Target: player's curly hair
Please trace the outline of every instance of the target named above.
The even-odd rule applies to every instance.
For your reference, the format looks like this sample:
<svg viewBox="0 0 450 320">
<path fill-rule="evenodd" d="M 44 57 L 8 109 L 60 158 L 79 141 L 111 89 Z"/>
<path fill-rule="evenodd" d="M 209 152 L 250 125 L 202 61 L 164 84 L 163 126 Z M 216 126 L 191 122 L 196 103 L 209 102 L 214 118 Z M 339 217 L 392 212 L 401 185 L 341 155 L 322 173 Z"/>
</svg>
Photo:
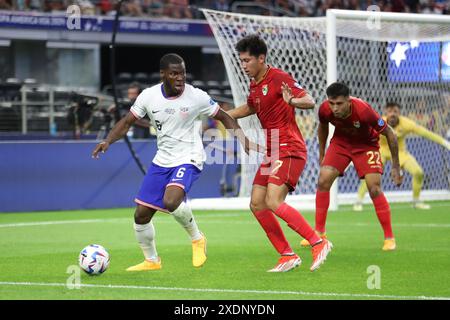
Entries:
<svg viewBox="0 0 450 320">
<path fill-rule="evenodd" d="M 350 91 L 349 87 L 345 84 L 341 82 L 335 82 L 326 88 L 326 93 L 329 98 L 335 98 L 341 96 L 347 97 L 350 95 Z"/>
<path fill-rule="evenodd" d="M 245 37 L 238 41 L 238 42 L 235 47 L 238 53 L 247 52 L 252 56 L 257 57 L 262 54 L 267 56 L 267 46 L 263 39 L 258 36 L 259 35 L 253 34 L 255 35 L 250 35 Z"/>
<path fill-rule="evenodd" d="M 184 61 L 182 57 L 177 54 L 173 53 L 171 53 L 164 55 L 160 60 L 160 70 L 167 70 L 169 66 L 169 64 L 180 64 L 184 63 Z"/>
</svg>

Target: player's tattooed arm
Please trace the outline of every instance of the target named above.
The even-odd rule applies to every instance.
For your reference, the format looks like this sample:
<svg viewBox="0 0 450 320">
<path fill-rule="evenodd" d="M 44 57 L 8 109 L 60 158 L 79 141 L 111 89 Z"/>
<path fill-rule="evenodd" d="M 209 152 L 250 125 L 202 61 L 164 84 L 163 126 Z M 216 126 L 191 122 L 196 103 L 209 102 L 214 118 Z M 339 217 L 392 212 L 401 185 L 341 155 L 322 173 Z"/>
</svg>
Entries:
<svg viewBox="0 0 450 320">
<path fill-rule="evenodd" d="M 227 112 L 232 118 L 237 119 L 243 118 L 256 113 L 256 112 L 253 108 L 246 104 L 243 105 L 228 111 Z"/>
<path fill-rule="evenodd" d="M 249 154 L 249 151 L 252 150 L 259 152 L 265 152 L 264 147 L 261 146 L 249 140 L 245 135 L 243 131 L 235 119 L 222 109 L 220 108 L 214 117 L 214 119 L 221 121 L 226 129 L 231 130 L 238 139 L 244 148 L 246 153 Z"/>
<path fill-rule="evenodd" d="M 288 83 L 283 82 L 281 88 L 284 101 L 290 105 L 296 108 L 303 109 L 313 109 L 315 105 L 315 102 L 313 98 L 308 94 L 304 96 L 299 98 L 293 96 L 291 88 L 286 84 Z"/>
<path fill-rule="evenodd" d="M 386 137 L 391 154 L 392 158 L 392 164 L 391 177 L 394 182 L 395 186 L 400 186 L 402 184 L 403 178 L 400 167 L 399 161 L 398 146 L 397 137 L 393 129 L 388 125 L 386 127 L 381 133 L 382 134 Z"/>
<path fill-rule="evenodd" d="M 105 140 L 97 144 L 93 152 L 92 153 L 92 157 L 97 159 L 100 152 L 105 153 L 108 149 L 110 145 L 120 139 L 126 135 L 130 128 L 138 119 L 129 111 L 128 114 L 119 121 L 115 125 L 111 130 Z"/>
<path fill-rule="evenodd" d="M 319 122 L 318 130 L 319 150 L 319 164 L 321 164 L 323 160 L 325 152 L 326 143 L 329 133 L 329 127 L 328 123 L 324 124 L 326 123 Z"/>
</svg>

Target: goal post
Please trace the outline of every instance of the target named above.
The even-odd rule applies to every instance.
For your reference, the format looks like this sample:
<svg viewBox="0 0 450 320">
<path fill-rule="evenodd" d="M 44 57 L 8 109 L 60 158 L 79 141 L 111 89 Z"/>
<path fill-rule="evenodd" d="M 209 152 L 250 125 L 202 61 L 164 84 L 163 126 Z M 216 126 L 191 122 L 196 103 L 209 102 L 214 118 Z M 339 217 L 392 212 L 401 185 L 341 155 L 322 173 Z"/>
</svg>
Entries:
<svg viewBox="0 0 450 320">
<path fill-rule="evenodd" d="M 268 48 L 267 63 L 291 74 L 316 100 L 316 110 L 297 110 L 297 121 L 307 144 L 308 161 L 294 194 L 288 196 L 288 201 L 298 208 L 314 208 L 315 192 L 319 173 L 317 127 L 318 123 L 317 108 L 326 97 L 326 86 L 337 80 L 342 81 L 350 87 L 351 94 L 368 101 L 380 115 L 386 102 L 395 100 L 402 105 L 402 113 L 424 127 L 444 137 L 450 133 L 450 57 L 445 56 L 450 54 L 450 17 L 446 16 L 368 11 L 328 10 L 326 17 L 308 18 L 277 17 L 242 14 L 202 9 L 217 41 L 225 66 L 232 91 L 235 107 L 245 103 L 249 86 L 249 80 L 240 67 L 239 57 L 234 46 L 242 37 L 251 34 L 258 34 L 266 41 Z M 424 170 L 423 200 L 450 199 L 449 182 L 449 152 L 440 146 L 422 138 L 411 136 L 407 139 L 408 149 Z M 333 187 L 330 202 L 330 210 L 338 209 L 338 204 L 347 204 L 355 202 L 359 181 L 354 168 L 350 166 L 343 177 Z M 396 188 L 390 180 L 390 165 L 388 162 L 383 175 L 383 188 L 390 201 L 410 201 L 412 197 L 410 176 L 406 174 L 404 184 L 401 188 Z M 264 144 L 264 136 L 256 115 L 238 121 L 246 133 L 254 141 Z M 251 184 L 258 165 L 242 165 L 240 195 L 242 202 L 250 196 Z M 224 205 L 233 203 L 237 207 L 240 199 L 226 199 Z M 248 208 L 248 203 L 242 203 L 243 208 Z M 365 202 L 371 201 L 366 195 Z"/>
</svg>

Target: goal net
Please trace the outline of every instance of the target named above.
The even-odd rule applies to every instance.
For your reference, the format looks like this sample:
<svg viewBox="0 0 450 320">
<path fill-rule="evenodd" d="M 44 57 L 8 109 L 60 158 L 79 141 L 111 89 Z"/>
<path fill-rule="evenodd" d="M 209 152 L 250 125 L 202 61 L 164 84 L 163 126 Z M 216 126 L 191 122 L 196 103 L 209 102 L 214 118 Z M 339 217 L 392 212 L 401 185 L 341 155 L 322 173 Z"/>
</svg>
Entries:
<svg viewBox="0 0 450 320">
<path fill-rule="evenodd" d="M 315 99 L 318 107 L 326 97 L 326 85 L 338 80 L 349 85 L 352 95 L 368 101 L 381 115 L 385 102 L 396 101 L 402 105 L 402 114 L 430 130 L 448 139 L 450 134 L 450 17 L 440 16 L 335 10 L 328 10 L 326 18 L 299 18 L 260 16 L 207 10 L 203 10 L 217 42 L 224 62 L 236 107 L 245 103 L 249 86 L 249 79 L 241 69 L 238 55 L 234 45 L 243 37 L 250 34 L 258 34 L 266 41 L 268 48 L 267 63 L 290 73 Z M 425 171 L 423 199 L 449 198 L 449 152 L 442 147 L 420 137 L 410 136 L 407 140 L 407 147 Z M 317 130 L 318 119 L 316 110 L 297 110 L 297 122 L 308 147 L 308 161 L 291 200 L 300 199 L 313 203 L 319 171 Z M 352 203 L 355 199 L 359 180 L 353 167 L 349 167 L 344 177 L 340 178 L 334 198 L 334 203 Z M 407 174 L 401 188 L 394 187 L 390 179 L 390 164 L 387 163 L 383 177 L 383 187 L 391 201 L 406 201 L 411 199 L 411 177 Z M 239 120 L 247 136 L 264 145 L 264 134 L 255 115 Z M 240 192 L 241 197 L 249 196 L 254 175 L 259 164 L 242 164 Z"/>
</svg>

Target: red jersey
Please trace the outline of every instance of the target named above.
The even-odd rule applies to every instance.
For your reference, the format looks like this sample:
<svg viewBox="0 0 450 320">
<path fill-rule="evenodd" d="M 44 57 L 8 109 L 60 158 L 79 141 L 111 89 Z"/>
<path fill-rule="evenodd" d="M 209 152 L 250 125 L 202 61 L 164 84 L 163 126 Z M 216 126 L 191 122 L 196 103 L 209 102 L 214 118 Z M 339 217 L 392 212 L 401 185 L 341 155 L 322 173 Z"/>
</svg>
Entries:
<svg viewBox="0 0 450 320">
<path fill-rule="evenodd" d="M 261 81 L 257 83 L 252 79 L 250 86 L 250 93 L 247 100 L 247 105 L 254 109 L 263 129 L 265 128 L 267 155 L 271 157 L 272 147 L 279 147 L 279 158 L 288 156 L 299 157 L 306 159 L 306 154 L 307 150 L 301 133 L 297 125 L 295 117 L 295 108 L 284 101 L 282 94 L 282 83 L 285 82 L 291 89 L 294 97 L 304 97 L 307 93 L 289 74 L 279 69 L 269 66 L 269 68 Z M 276 139 L 276 130 L 278 130 L 278 146 L 272 144 L 272 137 Z"/>
<path fill-rule="evenodd" d="M 338 144 L 353 152 L 358 152 L 366 150 L 369 147 L 374 147 L 379 148 L 379 134 L 386 128 L 387 124 L 378 113 L 374 111 L 372 107 L 366 102 L 358 98 L 350 97 L 351 113 L 348 117 L 344 119 L 336 118 L 330 108 L 328 100 L 323 102 L 319 109 L 319 118 L 320 122 L 326 124 L 330 122 L 336 127 L 331 142 Z"/>
</svg>

